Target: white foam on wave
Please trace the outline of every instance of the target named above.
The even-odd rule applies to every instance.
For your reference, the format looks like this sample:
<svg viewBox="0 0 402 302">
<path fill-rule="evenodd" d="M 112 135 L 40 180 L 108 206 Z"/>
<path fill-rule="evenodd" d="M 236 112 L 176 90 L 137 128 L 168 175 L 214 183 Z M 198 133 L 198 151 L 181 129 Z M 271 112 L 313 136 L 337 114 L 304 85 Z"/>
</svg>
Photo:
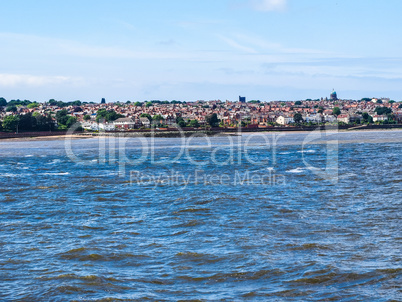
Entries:
<svg viewBox="0 0 402 302">
<path fill-rule="evenodd" d="M 70 175 L 70 173 L 68 172 L 55 172 L 53 173 L 41 173 L 41 175 L 57 176 Z"/>
<path fill-rule="evenodd" d="M 298 167 L 298 168 L 286 171 L 288 173 L 301 173 L 305 171 L 305 169 Z"/>
<path fill-rule="evenodd" d="M 315 153 L 316 151 L 317 150 L 310 149 L 309 150 L 305 150 L 297 151 L 299 153 Z"/>
<path fill-rule="evenodd" d="M 1 172 L 0 177 L 16 177 L 21 176 L 19 174 L 7 173 L 2 173 Z"/>
<path fill-rule="evenodd" d="M 61 160 L 59 159 L 55 159 L 50 162 L 46 164 L 50 165 L 57 164 L 61 162 Z"/>
</svg>

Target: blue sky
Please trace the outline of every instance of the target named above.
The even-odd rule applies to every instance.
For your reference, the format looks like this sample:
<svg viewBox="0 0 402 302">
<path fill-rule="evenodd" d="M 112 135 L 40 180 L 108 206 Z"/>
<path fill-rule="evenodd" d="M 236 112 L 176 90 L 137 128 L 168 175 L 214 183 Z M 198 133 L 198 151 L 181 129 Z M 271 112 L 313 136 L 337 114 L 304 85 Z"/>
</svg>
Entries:
<svg viewBox="0 0 402 302">
<path fill-rule="evenodd" d="M 99 101 L 103 96 L 109 101 L 179 100 L 186 101 L 218 99 L 236 100 L 239 95 L 264 101 L 277 100 L 292 100 L 325 97 L 335 88 L 340 98 L 387 97 L 397 100 L 402 100 L 402 17 L 402 1 L 396 0 L 324 0 L 185 0 L 117 0 L 113 1 L 73 0 L 66 1 L 50 0 L 15 0 L 0 2 L 0 95 L 9 100 L 17 98 L 44 101 L 52 98 L 63 100 Z"/>
</svg>

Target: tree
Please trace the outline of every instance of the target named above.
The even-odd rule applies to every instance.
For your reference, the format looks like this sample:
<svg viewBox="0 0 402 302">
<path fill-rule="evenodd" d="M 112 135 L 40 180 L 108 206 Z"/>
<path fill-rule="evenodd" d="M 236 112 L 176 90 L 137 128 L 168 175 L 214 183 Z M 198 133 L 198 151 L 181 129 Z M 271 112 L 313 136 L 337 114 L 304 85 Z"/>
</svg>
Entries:
<svg viewBox="0 0 402 302">
<path fill-rule="evenodd" d="M 158 114 L 158 115 L 153 116 L 152 119 L 152 120 L 156 121 L 160 122 L 158 121 L 164 120 L 163 116 L 162 116 Z"/>
<path fill-rule="evenodd" d="M 4 129 L 4 130 L 9 131 L 15 132 L 17 128 L 19 121 L 19 120 L 18 116 L 13 115 L 9 115 L 4 118 L 2 125 Z"/>
<path fill-rule="evenodd" d="M 341 111 L 339 107 L 334 107 L 333 110 L 333 115 L 337 116 L 341 114 Z"/>
<path fill-rule="evenodd" d="M 33 117 L 31 113 L 26 113 L 28 114 L 20 115 L 19 118 L 19 130 L 31 131 L 35 128 L 36 124 L 36 119 Z"/>
<path fill-rule="evenodd" d="M 64 110 L 59 110 L 56 114 L 56 119 L 58 124 L 60 125 L 64 125 L 64 126 L 66 125 L 69 118 L 67 115 L 67 113 L 68 113 L 66 109 L 62 109 Z"/>
<path fill-rule="evenodd" d="M 17 108 L 15 105 L 11 105 L 6 108 L 6 112 L 11 112 L 16 113 L 18 109 Z"/>
<path fill-rule="evenodd" d="M 0 107 L 4 107 L 7 106 L 7 102 L 5 98 L 1 97 L 0 98 Z"/>
<path fill-rule="evenodd" d="M 151 102 L 147 102 L 146 105 L 146 107 L 150 107 L 154 104 Z"/>
<path fill-rule="evenodd" d="M 85 122 L 86 121 L 87 121 L 91 119 L 90 115 L 86 114 L 86 116 L 85 114 L 83 118 Z"/>
<path fill-rule="evenodd" d="M 392 113 L 392 109 L 391 108 L 383 107 L 376 107 L 375 112 L 379 115 L 387 115 Z"/>
<path fill-rule="evenodd" d="M 208 115 L 205 117 L 206 123 L 210 125 L 212 127 L 216 127 L 219 123 L 219 119 L 218 121 L 217 115 L 218 114 L 214 113 L 210 115 Z"/>
<path fill-rule="evenodd" d="M 180 126 L 181 127 L 186 127 L 186 123 L 182 117 L 177 117 L 176 120 L 176 124 Z"/>
<path fill-rule="evenodd" d="M 108 111 L 106 109 L 102 108 L 98 110 L 96 120 L 98 122 L 103 119 L 108 122 L 111 121 L 118 120 L 116 119 L 120 118 L 124 116 L 120 114 L 117 114 L 114 110 Z"/>
<path fill-rule="evenodd" d="M 396 102 L 394 100 L 390 100 L 389 103 L 392 104 Z"/>
<path fill-rule="evenodd" d="M 69 128 L 77 122 L 77 121 L 76 117 L 70 116 L 69 117 L 66 123 L 66 127 Z"/>
<path fill-rule="evenodd" d="M 142 103 L 138 101 L 134 103 L 134 106 L 139 107 L 143 106 L 142 105 Z"/>
<path fill-rule="evenodd" d="M 28 104 L 27 107 L 28 108 L 30 109 L 39 107 L 39 104 L 35 102 Z"/>
<path fill-rule="evenodd" d="M 101 104 L 105 104 L 106 103 L 105 98 L 102 98 L 101 100 Z"/>
<path fill-rule="evenodd" d="M 34 115 L 33 115 L 36 120 L 35 125 L 36 123 L 36 130 L 41 131 L 53 130 L 54 126 L 52 119 L 50 115 L 44 116 L 40 114 L 37 112 L 35 112 Z"/>
<path fill-rule="evenodd" d="M 191 126 L 189 127 L 199 128 L 200 126 L 198 120 L 191 120 L 189 124 Z"/>
<path fill-rule="evenodd" d="M 50 99 L 48 102 L 50 106 L 56 106 L 57 105 L 57 101 L 54 99 Z"/>
<path fill-rule="evenodd" d="M 402 108 L 402 104 L 401 103 L 398 107 L 398 109 L 401 109 Z"/>
<path fill-rule="evenodd" d="M 149 114 L 145 113 L 143 113 L 139 116 L 142 117 L 148 118 L 149 122 L 150 121 L 152 120 L 152 118 Z"/>
<path fill-rule="evenodd" d="M 117 120 L 118 119 L 124 117 L 123 115 L 119 114 L 118 114 L 113 110 L 107 112 L 106 119 L 108 122 Z"/>
<path fill-rule="evenodd" d="M 297 101 L 296 100 L 295 105 L 300 106 L 298 105 L 302 105 L 302 102 L 301 101 Z"/>
<path fill-rule="evenodd" d="M 301 114 L 299 113 L 295 113 L 294 115 L 294 119 L 295 123 L 300 124 L 302 121 L 303 123 L 303 118 Z"/>
</svg>

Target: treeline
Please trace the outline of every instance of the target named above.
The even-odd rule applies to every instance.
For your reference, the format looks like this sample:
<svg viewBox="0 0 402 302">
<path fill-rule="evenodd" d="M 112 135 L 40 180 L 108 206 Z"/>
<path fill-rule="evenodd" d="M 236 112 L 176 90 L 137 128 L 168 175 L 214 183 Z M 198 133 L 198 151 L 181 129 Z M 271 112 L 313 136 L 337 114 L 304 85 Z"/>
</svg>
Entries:
<svg viewBox="0 0 402 302">
<path fill-rule="evenodd" d="M 18 99 L 16 100 L 12 100 L 8 102 L 4 97 L 0 97 L 0 107 L 19 106 L 33 106 L 32 104 L 39 106 L 39 102 L 33 102 L 29 100 L 22 100 Z M 47 105 L 56 106 L 61 108 L 71 106 L 79 106 L 87 104 L 95 104 L 95 102 L 83 102 L 79 100 L 67 102 L 62 101 L 58 101 L 54 99 L 50 99 L 50 100 L 44 103 Z M 150 101 L 146 101 L 142 102 L 136 101 L 137 102 L 126 101 L 125 104 L 132 104 L 135 106 L 151 106 L 154 104 L 186 104 L 186 102 L 179 101 L 175 100 L 169 101 L 152 100 Z M 102 97 L 101 104 L 105 104 L 106 100 Z M 115 104 L 123 105 L 124 103 L 117 101 Z"/>
<path fill-rule="evenodd" d="M 55 127 L 54 121 L 50 115 L 43 115 L 37 112 L 33 113 L 28 113 L 21 115 L 10 115 L 6 116 L 0 125 L 0 131 L 8 131 L 12 132 L 21 131 L 53 131 Z"/>
<path fill-rule="evenodd" d="M 22 131 L 52 131 L 56 130 L 56 125 L 55 121 L 52 117 L 51 114 L 43 115 L 37 112 L 29 113 L 31 112 L 19 115 L 7 115 L 4 119 L 0 124 L 0 131 L 7 131 L 11 132 Z M 69 115 L 66 109 L 64 109 L 57 112 L 55 116 L 57 123 L 57 130 L 65 130 L 77 123 L 77 118 Z"/>
</svg>

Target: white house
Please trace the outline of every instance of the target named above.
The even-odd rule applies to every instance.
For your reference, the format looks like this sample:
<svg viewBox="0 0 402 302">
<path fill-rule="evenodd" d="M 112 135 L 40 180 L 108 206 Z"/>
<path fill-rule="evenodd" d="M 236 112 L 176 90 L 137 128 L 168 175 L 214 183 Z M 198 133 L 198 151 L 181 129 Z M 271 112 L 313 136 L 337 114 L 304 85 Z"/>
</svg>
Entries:
<svg viewBox="0 0 402 302">
<path fill-rule="evenodd" d="M 318 114 L 309 114 L 305 116 L 303 116 L 303 120 L 306 122 L 321 123 L 323 119 L 321 114 L 317 113 Z"/>
<path fill-rule="evenodd" d="M 387 116 L 383 115 L 376 115 L 372 116 L 374 122 L 380 121 L 384 121 L 388 119 Z"/>
<path fill-rule="evenodd" d="M 280 116 L 276 119 L 276 123 L 280 124 L 281 125 L 286 125 L 292 123 L 294 123 L 294 121 L 293 117 L 284 116 Z"/>
<path fill-rule="evenodd" d="M 342 122 L 348 124 L 350 120 L 349 115 L 347 114 L 341 114 L 340 116 L 339 114 L 337 118 L 338 122 Z"/>
<path fill-rule="evenodd" d="M 119 130 L 124 130 L 135 129 L 136 123 L 132 118 L 120 118 L 116 120 L 115 119 L 114 124 L 115 128 Z"/>
<path fill-rule="evenodd" d="M 323 118 L 324 121 L 326 122 L 333 123 L 331 122 L 336 122 L 337 120 L 337 118 L 333 115 L 324 115 Z"/>
</svg>

